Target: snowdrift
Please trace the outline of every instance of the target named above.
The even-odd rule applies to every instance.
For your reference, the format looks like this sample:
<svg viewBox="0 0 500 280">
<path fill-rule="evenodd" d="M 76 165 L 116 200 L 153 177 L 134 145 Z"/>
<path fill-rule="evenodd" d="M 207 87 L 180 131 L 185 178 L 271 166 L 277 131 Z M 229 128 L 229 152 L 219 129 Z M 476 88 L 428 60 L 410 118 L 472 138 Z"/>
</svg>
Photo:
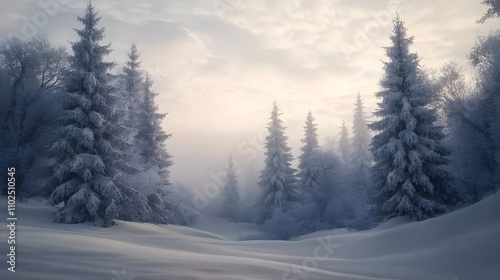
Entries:
<svg viewBox="0 0 500 280">
<path fill-rule="evenodd" d="M 17 246 L 16 273 L 7 271 L 6 217 L 2 216 L 0 245 L 2 267 L 0 271 L 0 279 L 45 280 L 67 280 L 71 279 L 92 280 L 102 279 L 115 280 L 240 279 L 244 280 L 305 279 L 341 279 L 372 280 L 378 279 L 433 280 L 464 280 L 468 279 L 489 280 L 500 280 L 500 194 L 498 193 L 476 204 L 423 222 L 408 222 L 403 219 L 393 220 L 370 231 L 352 232 L 341 229 L 313 233 L 288 241 L 251 240 L 239 241 L 234 239 L 246 234 L 253 235 L 257 230 L 248 224 L 232 224 L 213 226 L 212 232 L 173 225 L 156 225 L 117 221 L 118 225 L 110 228 L 99 228 L 89 224 L 64 225 L 51 223 L 56 209 L 35 202 L 17 205 Z M 8 204 L 3 196 L 0 201 L 4 205 Z"/>
</svg>

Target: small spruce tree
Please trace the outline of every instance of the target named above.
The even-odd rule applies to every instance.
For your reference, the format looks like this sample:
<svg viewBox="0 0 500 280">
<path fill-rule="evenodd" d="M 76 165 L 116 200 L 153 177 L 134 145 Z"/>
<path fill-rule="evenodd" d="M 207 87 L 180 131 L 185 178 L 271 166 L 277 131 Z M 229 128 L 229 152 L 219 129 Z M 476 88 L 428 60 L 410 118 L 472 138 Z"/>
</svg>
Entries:
<svg viewBox="0 0 500 280">
<path fill-rule="evenodd" d="M 231 221 L 237 221 L 239 217 L 239 199 L 240 201 L 239 195 L 238 184 L 236 172 L 232 158 L 230 155 L 228 162 L 226 170 L 226 176 L 224 180 L 223 195 L 223 204 L 224 202 L 223 215 Z"/>
<path fill-rule="evenodd" d="M 355 108 L 353 119 L 353 135 L 352 142 L 353 152 L 351 158 L 352 166 L 355 173 L 360 180 L 365 184 L 369 177 L 370 169 L 372 166 L 372 157 L 369 150 L 369 146 L 371 141 L 371 138 L 368 131 L 368 128 L 363 106 L 362 100 L 359 93 L 357 94 Z"/>
<path fill-rule="evenodd" d="M 318 138 L 317 133 L 317 126 L 314 122 L 314 117 L 310 110 L 306 119 L 304 130 L 304 138 L 301 140 L 303 144 L 301 148 L 302 153 L 299 157 L 299 171 L 298 175 L 299 179 L 299 185 L 302 190 L 314 190 L 318 188 L 319 175 L 314 165 L 314 158 L 319 148 Z"/>
</svg>

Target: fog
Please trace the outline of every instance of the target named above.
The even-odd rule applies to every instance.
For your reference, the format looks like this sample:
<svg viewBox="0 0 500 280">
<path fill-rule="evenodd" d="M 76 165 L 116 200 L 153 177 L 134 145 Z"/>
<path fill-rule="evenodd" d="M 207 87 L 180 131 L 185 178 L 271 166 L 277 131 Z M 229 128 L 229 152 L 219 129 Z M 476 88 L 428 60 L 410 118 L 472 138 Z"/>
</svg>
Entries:
<svg viewBox="0 0 500 280">
<path fill-rule="evenodd" d="M 183 135 L 174 134 L 169 142 L 170 151 L 176 152 L 173 159 L 175 163 L 171 168 L 173 183 L 182 185 L 192 188 L 196 188 L 209 197 L 213 196 L 216 201 L 222 188 L 223 179 L 226 174 L 226 165 L 230 155 L 233 159 L 237 173 L 243 203 L 246 208 L 252 206 L 260 188 L 257 184 L 261 170 L 264 166 L 264 141 L 267 134 L 267 115 L 263 120 L 262 127 L 247 133 L 234 133 L 222 132 L 217 134 L 206 132 L 184 131 Z M 302 121 L 298 122 L 288 121 L 288 131 L 296 133 L 288 135 L 290 146 L 295 156 L 299 154 L 302 135 Z M 212 203 L 213 211 L 217 211 L 219 203 Z M 186 146 L 193 147 L 186 150 Z"/>
</svg>

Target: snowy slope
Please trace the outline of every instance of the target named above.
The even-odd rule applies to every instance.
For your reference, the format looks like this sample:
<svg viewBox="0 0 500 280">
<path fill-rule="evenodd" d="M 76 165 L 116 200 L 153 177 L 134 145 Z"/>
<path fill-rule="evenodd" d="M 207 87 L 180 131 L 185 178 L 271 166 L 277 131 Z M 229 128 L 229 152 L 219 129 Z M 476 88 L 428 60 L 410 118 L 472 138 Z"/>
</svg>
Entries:
<svg viewBox="0 0 500 280">
<path fill-rule="evenodd" d="M 323 231 L 300 237 L 293 241 L 266 241 L 262 240 L 236 241 L 236 237 L 256 235 L 255 228 L 248 224 L 219 223 L 210 230 L 216 233 L 179 226 L 161 226 L 118 221 L 118 225 L 107 229 L 95 227 L 90 224 L 64 225 L 51 223 L 54 213 L 54 209 L 35 202 L 28 204 L 18 204 L 17 261 L 16 273 L 8 272 L 6 262 L 6 234 L 5 216 L 1 221 L 1 262 L 0 279 L 58 280 L 81 279 L 89 280 L 210 279 L 257 279 L 261 280 L 282 279 L 363 279 L 480 280 L 500 280 L 500 193 L 475 205 L 432 219 L 421 222 L 392 221 L 373 230 L 362 232 L 350 232 L 346 230 Z M 4 205 L 8 204 L 3 196 L 0 201 Z M 207 224 L 200 227 L 211 227 Z"/>
</svg>

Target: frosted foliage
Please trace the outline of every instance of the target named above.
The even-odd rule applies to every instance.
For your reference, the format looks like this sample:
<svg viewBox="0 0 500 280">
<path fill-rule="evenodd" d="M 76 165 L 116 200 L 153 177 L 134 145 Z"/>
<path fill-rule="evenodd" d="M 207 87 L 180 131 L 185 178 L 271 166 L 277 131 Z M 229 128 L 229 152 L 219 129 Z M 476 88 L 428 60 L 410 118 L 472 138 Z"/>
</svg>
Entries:
<svg viewBox="0 0 500 280">
<path fill-rule="evenodd" d="M 488 10 L 486 12 L 477 22 L 478 23 L 483 23 L 488 19 L 492 18 L 496 18 L 500 17 L 500 1 L 496 0 L 484 0 L 480 3 L 487 6 L 488 6 Z"/>
<path fill-rule="evenodd" d="M 166 141 L 171 137 L 162 129 L 162 122 L 166 115 L 158 113 L 158 106 L 155 99 L 158 93 L 152 91 L 153 83 L 148 74 L 144 75 L 140 68 L 139 53 L 136 46 L 132 45 L 126 65 L 117 80 L 117 88 L 120 93 L 118 113 L 120 117 L 117 122 L 122 129 L 122 140 L 127 144 L 119 145 L 124 163 L 118 166 L 128 165 L 117 178 L 118 182 L 133 189 L 125 191 L 125 198 L 120 205 L 120 219 L 133 220 L 162 223 L 166 223 L 170 218 L 170 210 L 171 206 L 170 195 L 169 168 L 172 164 L 171 158 L 166 149 Z M 130 209 L 131 204 L 136 205 L 135 209 Z M 138 192 L 141 196 L 137 197 L 134 191 Z"/>
<path fill-rule="evenodd" d="M 102 115 L 97 112 L 93 111 L 91 111 L 88 115 L 88 117 L 87 117 L 90 124 L 91 124 L 98 127 L 102 126 L 105 122 L 105 121 Z"/>
<path fill-rule="evenodd" d="M 475 202 L 493 193 L 500 188 L 500 174 L 498 170 L 500 161 L 500 117 L 500 100 L 498 78 L 500 74 L 500 32 L 496 31 L 485 37 L 479 37 L 468 57 L 475 71 L 475 87 L 469 87 L 462 69 L 459 64 L 453 61 L 444 65 L 437 79 L 437 86 L 440 91 L 438 107 L 445 115 L 443 119 L 447 125 L 449 136 L 446 143 L 453 148 L 454 153 L 450 157 L 450 170 L 456 183 L 459 188 L 460 196 L 467 201 Z"/>
<path fill-rule="evenodd" d="M 295 171 L 291 166 L 292 157 L 291 150 L 287 145 L 287 138 L 284 134 L 285 127 L 279 117 L 279 110 L 277 104 L 274 103 L 268 128 L 269 135 L 265 138 L 265 156 L 266 154 L 265 167 L 261 172 L 260 179 L 258 183 L 262 188 L 262 192 L 257 202 L 258 214 L 258 221 L 262 222 L 270 218 L 275 208 L 286 209 L 288 203 L 295 200 L 296 179 L 294 176 Z"/>
<path fill-rule="evenodd" d="M 415 220 L 422 220 L 447 211 L 447 206 L 457 201 L 456 191 L 451 184 L 449 176 L 444 167 L 448 162 L 445 156 L 449 154 L 448 150 L 440 143 L 444 136 L 441 128 L 433 124 L 437 118 L 435 110 L 429 108 L 431 98 L 434 93 L 426 78 L 419 68 L 419 60 L 417 55 L 409 52 L 409 48 L 413 41 L 413 37 L 407 37 L 403 22 L 398 16 L 394 21 L 393 35 L 391 36 L 392 46 L 385 48 L 389 61 L 384 63 L 384 75 L 380 82 L 382 89 L 376 94 L 381 100 L 379 107 L 375 114 L 379 119 L 368 126 L 379 133 L 372 139 L 372 151 L 376 165 L 372 169 L 372 178 L 376 190 L 373 200 L 375 213 L 379 219 L 386 220 L 396 216 L 408 215 Z"/>
<path fill-rule="evenodd" d="M 58 186 L 52 193 L 49 200 L 49 204 L 56 205 L 64 201 L 68 200 L 71 194 L 75 192 L 81 181 L 79 178 L 73 178 Z"/>
<path fill-rule="evenodd" d="M 88 197 L 86 206 L 89 213 L 93 216 L 97 215 L 97 212 L 99 208 L 101 202 L 98 196 L 90 190 L 87 187 L 89 196 Z"/>
<path fill-rule="evenodd" d="M 125 188 L 122 192 L 123 200 L 122 198 L 122 203 L 126 205 L 126 207 L 119 207 L 119 215 L 120 219 L 128 220 L 133 221 L 153 221 L 152 209 L 148 206 L 148 202 L 147 198 L 143 194 L 136 190 L 132 188 Z"/>
<path fill-rule="evenodd" d="M 475 163 L 476 170 L 472 170 L 472 166 L 468 167 L 464 172 L 478 174 L 476 179 L 479 184 L 474 184 L 473 190 L 469 195 L 476 196 L 475 200 L 479 199 L 494 192 L 500 188 L 500 144 L 500 85 L 499 81 L 500 73 L 500 31 L 495 31 L 485 37 L 481 37 L 473 48 L 469 55 L 469 59 L 476 71 L 477 80 L 476 95 L 468 101 L 473 104 L 477 104 L 477 108 L 473 112 L 462 117 L 465 124 L 457 129 L 456 141 L 459 142 L 459 149 L 464 150 L 466 161 Z M 474 154 L 469 155 L 470 151 Z M 461 177 L 466 181 L 468 179 Z"/>
</svg>

